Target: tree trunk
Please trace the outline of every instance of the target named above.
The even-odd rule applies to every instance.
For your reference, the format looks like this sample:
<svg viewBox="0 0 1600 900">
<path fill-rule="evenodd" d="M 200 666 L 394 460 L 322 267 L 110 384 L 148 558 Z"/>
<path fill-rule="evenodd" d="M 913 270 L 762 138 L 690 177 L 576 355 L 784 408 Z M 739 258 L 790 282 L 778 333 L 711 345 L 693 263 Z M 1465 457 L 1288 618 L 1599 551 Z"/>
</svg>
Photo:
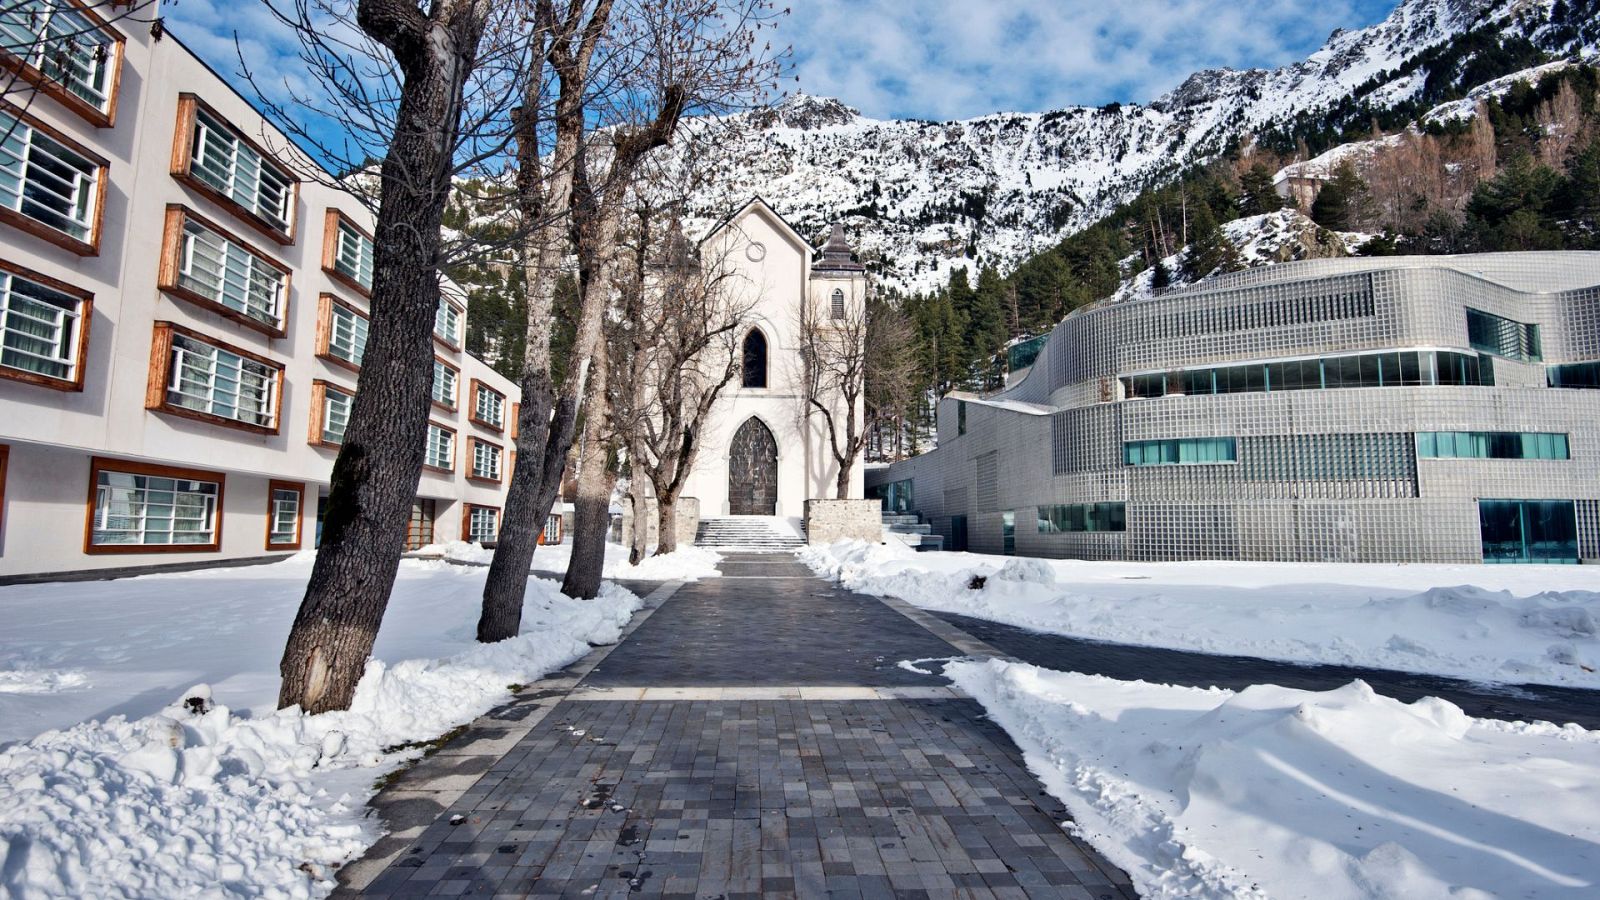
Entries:
<svg viewBox="0 0 1600 900">
<path fill-rule="evenodd" d="M 586 415 L 578 461 L 577 492 L 574 503 L 573 547 L 561 591 L 571 597 L 589 599 L 597 595 L 602 579 L 606 542 L 610 521 L 610 501 L 616 478 L 615 472 L 608 459 L 607 424 L 607 365 L 604 341 L 595 350 L 585 401 Z"/>
<path fill-rule="evenodd" d="M 677 508 L 678 496 L 676 491 L 672 491 L 666 496 L 658 496 L 658 531 L 657 554 L 663 555 L 675 552 L 677 545 Z"/>
<path fill-rule="evenodd" d="M 836 499 L 850 499 L 849 492 L 854 458 L 853 454 L 850 459 L 841 463 L 836 483 Z"/>
<path fill-rule="evenodd" d="M 381 169 L 381 198 L 374 235 L 375 254 L 369 334 L 350 419 L 333 471 L 321 547 L 282 657 L 279 708 L 297 705 L 310 714 L 349 708 L 388 603 L 424 458 L 432 373 L 432 330 L 439 294 L 440 231 L 460 117 L 463 83 L 473 67 L 487 12 L 487 0 L 436 5 L 433 17 L 363 0 L 357 14 L 361 27 L 393 50 L 405 74 L 394 134 Z"/>
<path fill-rule="evenodd" d="M 632 452 L 632 476 L 630 480 L 629 494 L 633 515 L 633 525 L 630 541 L 629 565 L 637 566 L 647 557 L 649 548 L 648 531 L 649 524 L 647 480 L 644 473 L 643 458 L 636 447 Z"/>
</svg>

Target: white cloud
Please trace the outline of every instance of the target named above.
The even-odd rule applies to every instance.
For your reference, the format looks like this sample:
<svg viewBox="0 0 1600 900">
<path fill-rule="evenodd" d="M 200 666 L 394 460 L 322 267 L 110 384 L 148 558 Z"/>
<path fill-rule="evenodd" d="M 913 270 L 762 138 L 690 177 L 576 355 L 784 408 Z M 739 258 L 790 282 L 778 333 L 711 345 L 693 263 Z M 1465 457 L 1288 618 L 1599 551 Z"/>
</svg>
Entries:
<svg viewBox="0 0 1600 900">
<path fill-rule="evenodd" d="M 797 4 L 779 26 L 779 35 L 794 48 L 794 71 L 784 87 L 834 97 L 878 117 L 963 118 L 1001 110 L 1039 110 L 1079 104 L 1150 100 L 1202 68 L 1275 66 L 1294 61 L 1315 49 L 1334 28 L 1368 25 L 1389 11 L 1388 0 L 989 0 L 961 2 L 937 0 L 812 0 Z"/>
</svg>

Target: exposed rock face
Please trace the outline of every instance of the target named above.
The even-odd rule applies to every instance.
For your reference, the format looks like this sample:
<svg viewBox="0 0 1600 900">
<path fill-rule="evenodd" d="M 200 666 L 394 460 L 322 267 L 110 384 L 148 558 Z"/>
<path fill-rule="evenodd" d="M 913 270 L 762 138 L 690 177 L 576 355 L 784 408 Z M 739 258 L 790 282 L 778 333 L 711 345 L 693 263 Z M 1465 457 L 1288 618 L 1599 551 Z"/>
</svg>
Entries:
<svg viewBox="0 0 1600 900">
<path fill-rule="evenodd" d="M 1189 164 L 1212 158 L 1251 130 L 1351 98 L 1384 107 L 1418 95 L 1425 73 L 1397 74 L 1421 53 L 1475 27 L 1487 26 L 1527 36 L 1553 52 L 1593 49 L 1593 39 L 1562 37 L 1551 23 L 1555 0 L 1403 0 L 1387 19 L 1366 29 L 1336 32 L 1308 59 L 1275 70 L 1203 70 L 1151 103 L 1069 108 L 1040 113 L 1001 113 L 958 122 L 868 119 L 837 100 L 797 94 L 774 109 L 747 115 L 747 133 L 727 147 L 726 176 L 696 200 L 693 211 L 708 225 L 727 213 L 730 202 L 759 194 L 807 236 L 820 241 L 835 221 L 845 222 L 851 242 L 882 283 L 906 289 L 926 289 L 945 282 L 952 266 L 997 265 L 1004 271 L 1099 218 L 1149 184 L 1161 182 Z"/>
</svg>

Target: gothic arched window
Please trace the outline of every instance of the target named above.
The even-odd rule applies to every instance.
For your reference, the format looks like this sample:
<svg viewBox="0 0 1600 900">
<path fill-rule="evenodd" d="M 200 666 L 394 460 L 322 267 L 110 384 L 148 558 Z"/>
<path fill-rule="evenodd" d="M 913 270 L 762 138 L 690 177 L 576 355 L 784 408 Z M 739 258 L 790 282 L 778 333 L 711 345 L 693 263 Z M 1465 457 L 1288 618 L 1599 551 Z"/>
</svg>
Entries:
<svg viewBox="0 0 1600 900">
<path fill-rule="evenodd" d="M 759 329 L 752 328 L 745 337 L 742 347 L 742 387 L 747 388 L 767 388 L 767 341 Z"/>
<path fill-rule="evenodd" d="M 835 320 L 841 320 L 845 318 L 846 312 L 845 297 L 842 289 L 836 289 L 832 292 L 831 301 L 831 318 Z"/>
</svg>

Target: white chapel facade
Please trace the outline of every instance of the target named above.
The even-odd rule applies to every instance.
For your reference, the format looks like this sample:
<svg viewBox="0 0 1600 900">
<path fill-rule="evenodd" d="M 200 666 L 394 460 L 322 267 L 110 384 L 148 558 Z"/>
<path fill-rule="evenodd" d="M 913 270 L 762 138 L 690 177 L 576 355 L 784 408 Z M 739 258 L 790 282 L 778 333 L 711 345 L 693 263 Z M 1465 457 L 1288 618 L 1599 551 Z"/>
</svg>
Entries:
<svg viewBox="0 0 1600 900">
<path fill-rule="evenodd" d="M 810 304 L 810 313 L 819 324 L 859 317 L 867 299 L 864 267 L 853 260 L 841 228 L 836 225 L 822 250 L 815 250 L 765 202 L 756 197 L 716 227 L 700 242 L 702 260 L 715 258 L 732 273 L 733 290 L 746 291 L 751 310 L 741 330 L 739 370 L 724 391 L 701 434 L 701 448 L 681 496 L 697 500 L 701 519 L 749 515 L 801 518 L 809 499 L 835 499 L 839 467 L 829 447 L 828 429 L 820 416 L 807 414 L 802 384 L 801 343 L 802 304 Z M 862 497 L 862 463 L 858 457 L 853 468 L 848 497 Z M 833 411 L 836 420 L 849 413 L 841 407 Z M 861 411 L 854 412 L 859 430 Z"/>
</svg>

